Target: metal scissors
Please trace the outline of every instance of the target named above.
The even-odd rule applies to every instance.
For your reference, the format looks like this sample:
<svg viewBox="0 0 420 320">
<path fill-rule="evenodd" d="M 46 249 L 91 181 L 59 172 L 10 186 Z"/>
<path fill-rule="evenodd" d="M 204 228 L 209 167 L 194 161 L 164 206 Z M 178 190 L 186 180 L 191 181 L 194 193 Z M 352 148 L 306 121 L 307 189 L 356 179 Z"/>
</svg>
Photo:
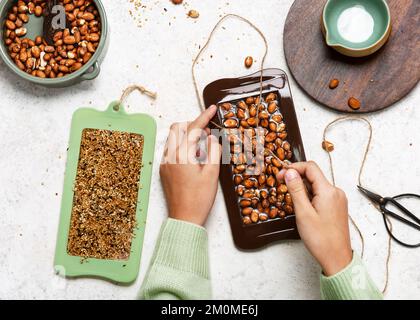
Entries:
<svg viewBox="0 0 420 320">
<path fill-rule="evenodd" d="M 388 218 L 392 218 L 397 220 L 412 228 L 413 228 L 420 232 L 420 218 L 419 218 L 402 205 L 399 201 L 404 198 L 416 198 L 420 200 L 420 195 L 414 194 L 404 194 L 393 197 L 383 197 L 368 190 L 358 185 L 358 189 L 369 199 L 375 204 L 377 205 L 383 216 L 384 222 L 388 233 L 391 237 L 395 241 L 405 247 L 410 248 L 420 248 L 420 243 L 416 244 L 409 244 L 404 242 L 400 240 L 393 234 L 392 229 L 389 224 L 387 220 Z M 395 206 L 403 214 L 398 214 L 387 209 L 387 206 L 391 204 Z M 405 218 L 406 217 L 410 218 L 412 221 Z"/>
</svg>

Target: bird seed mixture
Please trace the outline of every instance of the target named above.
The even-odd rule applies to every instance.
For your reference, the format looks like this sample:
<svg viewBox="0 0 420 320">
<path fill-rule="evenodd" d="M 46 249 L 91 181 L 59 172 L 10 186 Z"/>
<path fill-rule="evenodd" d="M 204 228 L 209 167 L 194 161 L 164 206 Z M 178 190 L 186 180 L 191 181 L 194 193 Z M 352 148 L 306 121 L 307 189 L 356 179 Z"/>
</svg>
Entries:
<svg viewBox="0 0 420 320">
<path fill-rule="evenodd" d="M 136 226 L 136 212 L 144 142 L 143 135 L 105 130 L 85 129 L 82 134 L 82 138 L 76 180 L 74 188 L 74 196 L 67 250 L 69 255 L 85 258 L 93 258 L 109 260 L 127 260 L 130 256 L 131 245 L 133 236 L 133 231 Z"/>
</svg>

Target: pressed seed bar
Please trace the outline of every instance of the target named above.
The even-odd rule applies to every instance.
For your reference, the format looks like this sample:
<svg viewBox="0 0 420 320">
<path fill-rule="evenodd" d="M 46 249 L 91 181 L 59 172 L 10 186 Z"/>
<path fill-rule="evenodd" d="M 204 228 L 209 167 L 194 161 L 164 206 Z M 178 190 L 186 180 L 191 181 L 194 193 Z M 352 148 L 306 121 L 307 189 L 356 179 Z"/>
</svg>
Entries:
<svg viewBox="0 0 420 320">
<path fill-rule="evenodd" d="M 143 153 L 144 139 L 143 135 L 105 130 L 85 129 L 82 134 L 79 160 L 75 185 L 72 211 L 67 250 L 69 255 L 85 258 L 93 258 L 111 260 L 127 260 L 130 255 L 133 231 L 136 226 L 136 212 Z"/>
</svg>

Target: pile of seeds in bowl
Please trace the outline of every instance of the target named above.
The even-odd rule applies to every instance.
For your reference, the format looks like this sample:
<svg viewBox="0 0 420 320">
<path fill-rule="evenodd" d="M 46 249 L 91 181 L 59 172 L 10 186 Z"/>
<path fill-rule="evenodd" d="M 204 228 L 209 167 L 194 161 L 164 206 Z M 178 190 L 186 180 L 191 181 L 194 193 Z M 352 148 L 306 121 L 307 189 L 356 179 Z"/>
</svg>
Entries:
<svg viewBox="0 0 420 320">
<path fill-rule="evenodd" d="M 93 258 L 111 260 L 127 260 L 130 256 L 133 231 L 136 226 L 136 215 L 139 187 L 139 181 L 141 172 L 144 141 L 143 135 L 105 130 L 85 129 L 82 134 L 80 152 L 76 178 L 67 250 L 69 255 L 85 258 Z"/>
<path fill-rule="evenodd" d="M 19 69 L 33 76 L 41 78 L 60 78 L 77 71 L 91 59 L 99 44 L 101 36 L 101 25 L 99 12 L 92 0 L 67 0 L 57 1 L 64 7 L 67 20 L 66 29 L 54 31 L 53 42 L 49 44 L 43 36 L 39 34 L 34 40 L 26 37 L 28 31 L 25 24 L 33 17 L 47 16 L 47 0 L 19 0 L 11 7 L 4 24 L 4 41 L 11 57 Z"/>
</svg>

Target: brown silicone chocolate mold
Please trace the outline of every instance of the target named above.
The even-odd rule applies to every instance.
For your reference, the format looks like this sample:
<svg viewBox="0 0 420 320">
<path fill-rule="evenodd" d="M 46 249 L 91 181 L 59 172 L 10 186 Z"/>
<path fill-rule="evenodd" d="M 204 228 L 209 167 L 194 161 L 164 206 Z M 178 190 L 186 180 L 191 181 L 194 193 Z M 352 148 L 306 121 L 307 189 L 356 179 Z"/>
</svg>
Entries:
<svg viewBox="0 0 420 320">
<path fill-rule="evenodd" d="M 227 207 L 231 227 L 235 244 L 238 248 L 246 250 L 258 249 L 271 243 L 281 240 L 287 240 L 300 239 L 297 229 L 295 215 L 290 215 L 283 218 L 270 220 L 249 225 L 244 225 L 238 198 L 235 189 L 233 167 L 231 164 L 222 164 L 221 167 L 220 179 Z M 277 69 L 267 69 L 263 71 L 263 96 L 272 93 L 276 93 L 278 98 L 278 103 L 280 111 L 283 116 L 283 121 L 286 125 L 288 134 L 287 140 L 290 144 L 293 155 L 290 162 L 297 162 L 306 161 L 305 153 L 292 98 L 287 77 L 284 71 Z M 222 79 L 209 84 L 204 90 L 204 100 L 207 108 L 212 105 L 219 105 L 223 103 L 235 103 L 248 97 L 254 97 L 260 95 L 260 81 L 261 71 L 251 75 L 239 78 Z M 222 119 L 219 112 L 213 121 L 222 126 Z"/>
</svg>

